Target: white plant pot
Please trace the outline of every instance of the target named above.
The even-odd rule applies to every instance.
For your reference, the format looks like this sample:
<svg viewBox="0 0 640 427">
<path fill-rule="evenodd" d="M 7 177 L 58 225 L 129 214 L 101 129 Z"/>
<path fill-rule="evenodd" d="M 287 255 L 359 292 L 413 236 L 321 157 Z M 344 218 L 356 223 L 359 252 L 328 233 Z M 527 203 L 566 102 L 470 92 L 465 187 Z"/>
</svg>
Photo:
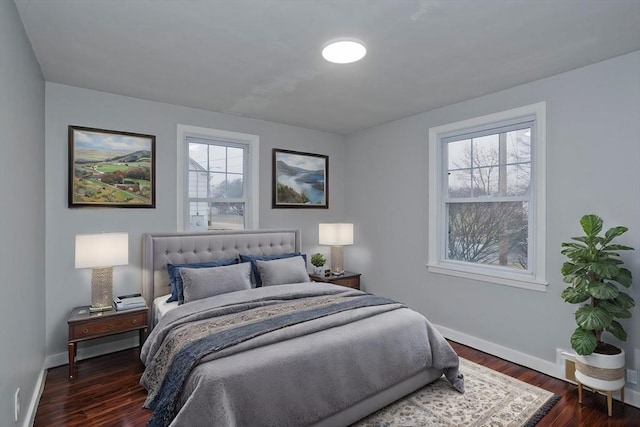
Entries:
<svg viewBox="0 0 640 427">
<path fill-rule="evenodd" d="M 313 270 L 314 274 L 319 275 L 323 275 L 325 267 L 324 266 L 316 267 L 314 265 Z"/>
<path fill-rule="evenodd" d="M 604 391 L 611 391 L 618 390 L 624 387 L 625 381 L 625 352 L 621 349 L 621 353 L 612 355 L 593 353 L 587 356 L 576 355 L 576 368 L 575 377 L 581 384 L 594 389 Z"/>
</svg>

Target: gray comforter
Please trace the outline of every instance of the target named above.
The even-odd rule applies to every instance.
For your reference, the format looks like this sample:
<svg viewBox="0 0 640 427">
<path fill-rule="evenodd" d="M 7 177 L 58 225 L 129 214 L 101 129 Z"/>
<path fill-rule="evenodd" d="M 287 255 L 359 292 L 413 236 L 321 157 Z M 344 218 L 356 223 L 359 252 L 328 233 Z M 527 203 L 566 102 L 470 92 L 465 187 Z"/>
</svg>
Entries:
<svg viewBox="0 0 640 427">
<path fill-rule="evenodd" d="M 360 297 L 361 292 L 323 283 L 308 283 L 261 288 L 231 293 L 185 304 L 167 313 L 152 332 L 142 348 L 141 358 L 146 367 L 141 382 L 149 392 L 145 406 L 154 408 L 153 425 L 280 426 L 298 426 L 309 425 L 416 374 L 428 367 L 441 369 L 456 389 L 463 392 L 463 379 L 458 373 L 458 358 L 449 345 L 424 317 L 395 302 L 372 297 Z M 307 312 L 318 311 L 315 305 L 322 306 L 323 314 L 264 328 L 259 317 L 269 317 L 273 311 L 281 318 L 281 310 L 292 310 L 305 303 Z M 251 335 L 239 339 L 234 328 L 232 340 L 225 341 L 215 337 L 211 348 L 203 349 L 201 338 L 212 334 L 225 335 L 229 323 L 238 323 L 239 317 L 244 322 L 239 329 L 251 328 Z M 346 300 L 379 301 L 374 303 L 350 304 L 348 309 L 333 309 L 335 303 Z M 183 354 L 194 355 L 187 362 Z"/>
</svg>

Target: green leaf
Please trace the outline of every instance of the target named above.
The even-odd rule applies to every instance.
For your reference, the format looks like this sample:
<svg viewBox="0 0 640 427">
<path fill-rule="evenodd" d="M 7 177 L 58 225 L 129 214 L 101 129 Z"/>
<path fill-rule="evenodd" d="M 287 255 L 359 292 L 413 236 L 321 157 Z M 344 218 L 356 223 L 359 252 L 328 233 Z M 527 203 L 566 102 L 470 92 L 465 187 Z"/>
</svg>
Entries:
<svg viewBox="0 0 640 427">
<path fill-rule="evenodd" d="M 592 270 L 598 275 L 602 277 L 608 278 L 612 278 L 616 276 L 619 272 L 620 268 L 613 264 L 606 262 L 594 262 L 592 265 Z"/>
<path fill-rule="evenodd" d="M 575 311 L 575 318 L 578 325 L 580 327 L 587 330 L 602 330 L 608 327 L 613 319 L 613 315 L 602 308 L 589 306 L 584 306 Z"/>
<path fill-rule="evenodd" d="M 586 293 L 581 292 L 577 289 L 573 287 L 569 287 L 564 289 L 561 295 L 564 301 L 570 303 L 574 304 L 583 302 L 589 299 L 590 295 Z"/>
<path fill-rule="evenodd" d="M 604 257 L 600 257 L 600 262 L 606 263 L 614 265 L 620 265 L 624 263 L 621 259 L 616 258 L 612 257 L 602 256 Z M 615 256 L 617 257 L 617 253 Z"/>
<path fill-rule="evenodd" d="M 564 248 L 560 253 L 564 255 L 573 260 L 579 261 L 577 260 L 591 259 L 591 251 L 587 248 Z"/>
<path fill-rule="evenodd" d="M 614 318 L 620 318 L 624 319 L 631 318 L 631 314 L 630 310 L 622 307 L 614 300 L 608 300 L 602 301 L 599 305 L 599 307 L 611 313 Z"/>
<path fill-rule="evenodd" d="M 572 348 L 580 355 L 588 355 L 592 353 L 596 349 L 597 345 L 597 340 L 595 335 L 592 331 L 583 329 L 579 327 L 573 333 L 570 340 Z"/>
<path fill-rule="evenodd" d="M 602 248 L 603 251 L 611 251 L 630 250 L 634 250 L 634 248 L 628 246 L 617 244 L 613 244 L 615 245 L 609 245 Z"/>
<path fill-rule="evenodd" d="M 595 256 L 592 250 L 588 249 L 583 249 L 579 250 L 576 250 L 574 254 L 574 260 L 580 261 L 584 263 L 585 262 L 591 262 L 595 260 Z"/>
<path fill-rule="evenodd" d="M 574 273 L 582 267 L 570 262 L 565 262 L 562 267 L 560 272 L 564 275 L 569 275 Z"/>
<path fill-rule="evenodd" d="M 624 309 L 630 309 L 634 307 L 635 306 L 635 302 L 632 297 L 627 294 L 623 292 L 619 292 L 619 293 L 618 297 L 614 300 L 617 305 Z"/>
<path fill-rule="evenodd" d="M 603 220 L 598 216 L 593 214 L 589 214 L 583 216 L 580 221 L 583 230 L 588 237 L 592 237 L 598 235 L 602 230 L 603 224 Z"/>
<path fill-rule="evenodd" d="M 582 292 L 587 293 L 587 289 L 589 282 L 590 284 L 588 277 L 582 276 L 576 276 L 574 280 L 572 282 L 576 288 L 577 289 Z"/>
<path fill-rule="evenodd" d="M 615 298 L 619 295 L 619 291 L 616 286 L 608 283 L 596 282 L 591 282 L 587 288 L 589 294 L 595 298 L 602 300 L 611 300 Z"/>
<path fill-rule="evenodd" d="M 590 250 L 595 249 L 596 246 L 598 242 L 598 236 L 578 236 L 574 237 L 571 237 L 571 239 L 580 242 L 584 243 L 586 245 L 585 248 Z"/>
<path fill-rule="evenodd" d="M 615 227 L 611 228 L 605 232 L 605 238 L 607 243 L 614 239 L 614 238 L 619 236 L 623 234 L 627 231 L 628 231 L 628 227 L 620 226 Z"/>
<path fill-rule="evenodd" d="M 582 244 L 575 243 L 569 242 L 564 242 L 566 243 L 561 243 L 561 247 L 569 249 L 586 249 L 586 246 Z M 577 237 L 573 239 L 578 239 Z"/>
<path fill-rule="evenodd" d="M 631 271 L 626 268 L 622 267 L 624 268 L 619 268 L 618 273 L 614 278 L 611 278 L 614 280 L 619 283 L 623 286 L 627 288 L 631 287 L 632 281 L 632 275 Z"/>
<path fill-rule="evenodd" d="M 613 335 L 618 339 L 622 341 L 626 341 L 627 339 L 627 334 L 620 323 L 614 320 L 609 327 L 608 326 L 605 330 Z"/>
<path fill-rule="evenodd" d="M 588 245 L 591 245 L 591 237 L 583 236 L 577 236 L 575 237 L 571 237 L 571 239 L 577 241 L 582 242 Z M 587 248 L 585 246 L 575 244 L 579 247 Z M 574 243 L 564 243 L 567 245 L 571 245 Z"/>
<path fill-rule="evenodd" d="M 626 319 L 630 319 L 632 316 L 632 314 L 630 310 L 621 310 L 614 313 L 612 313 L 615 318 Z"/>
</svg>

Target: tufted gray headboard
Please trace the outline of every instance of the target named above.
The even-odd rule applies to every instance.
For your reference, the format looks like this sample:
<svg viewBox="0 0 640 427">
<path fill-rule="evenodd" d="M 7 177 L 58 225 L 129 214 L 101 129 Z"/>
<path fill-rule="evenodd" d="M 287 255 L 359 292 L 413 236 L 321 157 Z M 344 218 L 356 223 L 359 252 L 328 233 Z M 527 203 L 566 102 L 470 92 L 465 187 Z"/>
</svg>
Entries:
<svg viewBox="0 0 640 427">
<path fill-rule="evenodd" d="M 281 230 L 247 230 L 183 233 L 147 233 L 143 235 L 143 253 L 142 294 L 147 303 L 148 307 L 152 307 L 153 299 L 158 296 L 170 293 L 168 274 L 166 265 L 172 263 L 182 263 L 205 262 L 236 257 L 240 254 L 247 255 L 275 255 L 300 251 L 301 243 L 301 230 L 283 229 Z"/>
</svg>

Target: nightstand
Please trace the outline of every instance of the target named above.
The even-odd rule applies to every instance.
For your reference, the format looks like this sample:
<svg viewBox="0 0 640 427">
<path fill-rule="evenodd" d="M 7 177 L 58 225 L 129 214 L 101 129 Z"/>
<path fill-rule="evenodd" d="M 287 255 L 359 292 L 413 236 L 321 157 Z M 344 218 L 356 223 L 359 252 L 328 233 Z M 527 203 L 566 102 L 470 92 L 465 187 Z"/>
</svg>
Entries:
<svg viewBox="0 0 640 427">
<path fill-rule="evenodd" d="M 73 378 L 74 374 L 76 350 L 77 350 L 77 343 L 88 340 L 138 330 L 141 346 L 146 337 L 148 324 L 148 307 L 118 311 L 113 310 L 109 311 L 90 313 L 89 306 L 75 307 L 69 316 L 68 323 L 69 328 L 68 339 L 69 377 Z"/>
<path fill-rule="evenodd" d="M 349 272 L 345 271 L 343 275 L 338 276 L 332 275 L 328 276 L 320 275 L 310 274 L 310 280 L 317 282 L 324 282 L 352 288 L 360 290 L 360 278 L 361 274 L 357 273 Z"/>
</svg>

